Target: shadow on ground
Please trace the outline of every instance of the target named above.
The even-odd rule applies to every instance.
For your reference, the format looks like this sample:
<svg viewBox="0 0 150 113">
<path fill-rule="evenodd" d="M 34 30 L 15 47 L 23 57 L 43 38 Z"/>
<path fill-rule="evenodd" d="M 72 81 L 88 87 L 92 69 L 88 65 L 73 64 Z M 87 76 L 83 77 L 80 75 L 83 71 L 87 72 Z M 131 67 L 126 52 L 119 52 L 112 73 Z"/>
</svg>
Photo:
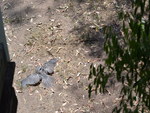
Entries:
<svg viewBox="0 0 150 113">
<path fill-rule="evenodd" d="M 102 50 L 104 39 L 103 40 L 103 35 L 102 30 L 96 30 L 96 28 L 87 28 L 91 25 L 86 24 L 85 26 L 84 23 L 80 23 L 80 27 L 74 28 L 73 31 L 77 32 L 75 33 L 76 35 L 80 34 L 79 38 L 80 42 L 84 44 L 89 50 L 90 51 L 89 56 L 94 57 L 95 57 L 99 58 L 101 55 L 103 50 Z"/>
<path fill-rule="evenodd" d="M 131 4 L 129 1 L 130 0 L 122 1 L 118 0 L 115 2 L 111 2 L 107 4 L 105 4 L 104 5 L 104 1 L 100 1 L 94 0 L 96 1 L 89 2 L 89 5 L 85 6 L 84 0 L 83 2 L 77 2 L 79 3 L 77 7 L 72 8 L 73 15 L 70 16 L 74 17 L 71 19 L 77 23 L 77 24 L 71 32 L 72 33 L 76 35 L 79 39 L 89 50 L 89 56 L 93 57 L 98 58 L 102 57 L 103 53 L 103 51 L 104 35 L 103 28 L 106 26 L 112 26 L 113 30 L 116 34 L 120 35 L 120 31 L 121 27 L 119 22 L 117 14 L 121 9 L 122 8 L 126 8 L 127 11 L 129 9 Z M 84 6 L 84 10 L 82 10 L 83 8 Z M 76 20 L 80 20 L 78 21 L 77 22 Z M 112 5 L 107 5 L 110 4 Z M 77 14 L 76 12 L 77 10 Z M 106 11 L 108 12 L 105 12 Z"/>
<path fill-rule="evenodd" d="M 0 3 L 2 7 L 0 8 L 2 8 L 2 12 L 5 12 L 5 14 L 2 14 L 6 16 L 3 16 L 3 18 L 4 22 L 10 24 L 10 25 L 14 25 L 19 26 L 17 25 L 21 26 L 20 25 L 29 23 L 33 14 L 35 10 L 31 5 L 24 6 L 26 5 L 23 6 L 25 7 L 20 7 L 23 3 L 22 1 L 14 0 L 7 0 L 2 3 Z"/>
<path fill-rule="evenodd" d="M 24 23 L 28 23 L 30 19 L 29 17 L 28 19 L 28 15 L 33 13 L 34 11 L 31 6 L 27 6 L 21 9 L 19 9 L 10 13 L 8 16 L 8 19 L 9 23 L 14 25 L 17 24 L 15 25 L 20 25 Z"/>
</svg>

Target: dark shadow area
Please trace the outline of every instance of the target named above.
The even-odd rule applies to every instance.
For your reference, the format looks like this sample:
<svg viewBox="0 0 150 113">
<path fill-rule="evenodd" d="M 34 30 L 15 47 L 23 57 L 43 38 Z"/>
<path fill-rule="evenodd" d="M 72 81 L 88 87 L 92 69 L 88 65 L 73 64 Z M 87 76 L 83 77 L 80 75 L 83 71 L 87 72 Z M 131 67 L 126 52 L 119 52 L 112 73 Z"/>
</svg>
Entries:
<svg viewBox="0 0 150 113">
<path fill-rule="evenodd" d="M 19 0 L 21 1 L 15 0 L 7 0 L 5 1 L 4 1 L 0 3 L 3 14 L 3 19 L 5 24 L 6 23 L 13 25 L 20 25 L 29 23 L 35 10 L 31 5 L 26 5 L 28 6 L 23 5 L 23 1 Z"/>
<path fill-rule="evenodd" d="M 100 28 L 96 28 L 99 26 L 95 26 L 94 23 L 101 23 L 97 21 L 101 20 L 100 19 L 95 11 L 97 7 L 102 7 L 103 10 L 104 8 L 101 1 L 97 1 L 99 2 L 97 3 L 96 4 L 97 0 L 92 1 L 78 0 L 80 1 L 77 0 L 72 3 L 74 5 L 69 9 L 70 15 L 70 16 L 75 23 L 77 22 L 77 25 L 72 29 L 71 33 L 76 35 L 79 39 L 81 44 L 82 42 L 89 50 L 89 56 L 98 58 L 101 57 L 103 51 L 102 47 L 104 42 L 102 30 Z M 78 23 L 77 21 L 75 20 L 78 20 Z M 96 22 L 93 21 L 97 20 L 96 21 Z"/>
<path fill-rule="evenodd" d="M 18 8 L 18 9 L 11 11 L 10 12 L 6 18 L 5 23 L 7 21 L 9 23 L 15 25 L 20 25 L 29 23 L 29 22 L 31 18 L 29 15 L 32 15 L 34 12 L 34 10 L 31 6 L 27 6 L 21 9 Z"/>
<path fill-rule="evenodd" d="M 71 2 L 83 3 L 87 1 L 88 0 L 68 0 Z"/>
<path fill-rule="evenodd" d="M 74 96 L 72 97 L 76 99 L 74 100 L 76 100 L 78 105 L 82 107 L 82 106 L 86 106 L 90 104 L 91 103 L 87 103 L 91 100 L 88 98 L 88 91 L 87 90 L 83 90 L 85 86 L 88 86 L 87 81 L 83 79 L 82 82 L 75 84 L 71 85 L 69 89 L 68 88 L 68 92 L 72 95 Z M 81 113 L 98 113 L 102 111 L 100 108 L 101 107 L 98 103 L 97 106 L 95 103 L 94 106 L 90 108 L 85 109 L 85 111 Z M 96 95 L 93 95 L 92 99 L 95 99 L 96 97 Z M 94 101 L 97 102 L 97 100 Z"/>
<path fill-rule="evenodd" d="M 84 25 L 83 23 L 80 23 L 80 26 L 76 28 L 75 28 L 71 31 L 73 32 L 77 35 L 78 35 L 80 42 L 84 44 L 90 51 L 89 56 L 94 57 L 98 57 L 98 59 L 101 55 L 103 50 L 102 49 L 103 44 L 104 40 L 103 37 L 102 30 L 98 30 L 100 29 L 96 30 L 95 26 L 94 28 L 90 27 L 92 28 L 89 28 L 90 25 L 88 24 Z"/>
<path fill-rule="evenodd" d="M 89 56 L 99 58 L 102 56 L 103 52 L 104 35 L 103 28 L 105 26 L 112 26 L 114 32 L 119 35 L 121 34 L 120 30 L 121 28 L 117 15 L 117 13 L 122 7 L 128 10 L 130 7 L 129 3 L 132 4 L 128 1 L 130 0 L 127 0 L 123 2 L 121 0 L 117 0 L 116 3 L 113 3 L 112 1 L 112 5 L 111 7 L 107 7 L 107 5 L 103 3 L 105 1 L 96 1 L 96 0 L 92 2 L 89 2 L 89 4 L 85 6 L 85 3 L 81 4 L 83 5 L 79 4 L 76 8 L 76 6 L 73 7 L 71 13 L 73 14 L 69 16 L 73 18 L 71 19 L 76 22 L 76 20 L 79 20 L 77 26 L 74 27 L 74 29 L 72 29 L 71 33 L 75 34 L 79 39 L 81 43 L 83 43 L 90 51 Z M 110 13 L 110 11 L 115 12 L 115 14 L 114 15 Z M 108 17 L 106 13 L 108 13 L 109 16 Z M 83 9 L 82 7 L 84 7 L 84 11 Z M 91 16 L 86 16 L 89 15 Z"/>
<path fill-rule="evenodd" d="M 129 9 L 130 9 L 132 4 L 131 5 L 131 0 L 116 0 L 116 2 L 119 7 L 123 7 Z"/>
<path fill-rule="evenodd" d="M 66 0 L 70 2 L 71 2 L 84 3 L 88 1 L 89 2 L 94 2 L 92 1 L 97 2 L 102 1 L 104 0 Z"/>
<path fill-rule="evenodd" d="M 84 113 L 110 113 L 114 107 L 118 104 L 113 102 L 115 98 L 117 98 L 119 94 L 120 84 L 118 87 L 118 82 L 116 86 L 115 87 L 114 82 L 112 86 L 107 87 L 107 89 L 106 93 L 102 94 L 99 94 L 99 91 L 96 95 L 94 90 L 93 88 L 92 97 L 90 98 L 88 98 L 88 89 L 85 90 L 85 87 L 88 86 L 87 80 L 85 79 L 81 79 L 81 81 L 76 84 L 74 84 L 69 87 L 67 91 L 72 95 L 73 95 L 73 98 L 75 98 L 77 102 L 78 105 L 82 107 L 83 106 L 90 105 L 88 106 L 92 105 L 92 107 L 90 107 L 87 109 L 86 109 Z M 107 85 L 112 85 L 110 84 L 109 84 Z M 112 84 L 112 81 L 111 82 Z M 107 106 L 109 107 L 106 107 Z"/>
<path fill-rule="evenodd" d="M 1 101 L 0 104 L 0 113 L 17 113 L 18 100 L 17 99 L 14 88 L 12 87 L 14 75 L 15 67 L 15 63 L 13 62 L 9 62 L 7 65 L 7 69 L 6 74 L 4 80 L 4 84 L 3 88 Z"/>
<path fill-rule="evenodd" d="M 17 6 L 22 2 L 19 0 L 6 0 L 1 3 L 0 1 L 1 6 L 3 6 L 3 8 L 1 9 L 6 10 L 11 10 L 16 6 Z"/>
</svg>

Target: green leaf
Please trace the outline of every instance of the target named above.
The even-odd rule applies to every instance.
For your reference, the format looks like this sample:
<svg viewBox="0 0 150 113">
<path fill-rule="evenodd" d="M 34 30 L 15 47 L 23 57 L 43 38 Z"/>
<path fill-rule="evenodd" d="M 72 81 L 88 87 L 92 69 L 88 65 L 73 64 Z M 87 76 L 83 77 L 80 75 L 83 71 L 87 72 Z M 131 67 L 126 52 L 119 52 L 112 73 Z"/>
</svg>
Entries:
<svg viewBox="0 0 150 113">
<path fill-rule="evenodd" d="M 91 98 L 92 89 L 92 85 L 90 84 L 89 83 L 88 90 L 88 95 L 89 93 L 88 97 Z"/>
<path fill-rule="evenodd" d="M 114 32 L 113 27 L 109 26 L 105 26 L 104 29 L 105 40 L 104 43 L 104 50 L 106 54 L 106 57 L 104 61 L 104 65 L 99 65 L 97 68 L 93 66 L 90 67 L 90 75 L 89 79 L 93 77 L 94 82 L 93 87 L 94 85 L 96 89 L 95 91 L 99 90 L 100 93 L 104 93 L 105 90 L 106 92 L 106 85 L 109 79 L 110 75 L 114 77 L 118 82 L 122 82 L 122 88 L 120 94 L 122 98 L 119 105 L 115 108 L 113 112 L 120 113 L 120 112 L 125 113 L 137 113 L 142 109 L 144 113 L 146 109 L 150 110 L 150 98 L 149 86 L 148 88 L 150 81 L 150 49 L 150 16 L 149 12 L 150 8 L 150 0 L 132 0 L 132 9 L 129 11 L 122 12 L 118 13 L 119 18 L 120 18 L 123 23 L 124 24 L 120 25 L 122 27 L 121 31 L 123 32 L 123 35 L 119 35 Z M 136 106 L 132 105 L 135 101 L 139 101 L 139 104 Z"/>
</svg>

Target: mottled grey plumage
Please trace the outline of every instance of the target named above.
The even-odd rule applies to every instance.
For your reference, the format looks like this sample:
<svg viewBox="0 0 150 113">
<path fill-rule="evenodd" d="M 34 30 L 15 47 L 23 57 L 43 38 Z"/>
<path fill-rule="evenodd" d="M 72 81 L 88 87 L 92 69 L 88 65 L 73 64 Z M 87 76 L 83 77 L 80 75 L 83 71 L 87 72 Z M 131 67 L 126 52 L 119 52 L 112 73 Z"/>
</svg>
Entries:
<svg viewBox="0 0 150 113">
<path fill-rule="evenodd" d="M 32 74 L 28 76 L 24 79 L 21 81 L 22 88 L 23 87 L 27 87 L 29 85 L 35 85 L 39 83 L 42 79 L 41 74 L 33 73 L 35 74 Z"/>
<path fill-rule="evenodd" d="M 52 59 L 47 62 L 40 68 L 39 67 L 37 71 L 36 69 L 36 71 L 44 73 L 50 75 L 54 73 L 54 67 L 55 67 L 58 60 L 59 59 L 53 58 L 55 59 Z"/>
<path fill-rule="evenodd" d="M 44 87 L 48 87 L 52 86 L 52 84 L 54 80 L 52 76 L 49 76 L 54 73 L 54 67 L 55 67 L 58 60 L 56 59 L 52 59 L 50 60 L 43 65 L 44 66 L 38 67 L 35 69 L 35 73 L 28 76 L 26 77 L 28 78 L 23 79 L 21 82 L 22 87 L 27 87 L 29 85 L 35 85 L 41 82 L 42 84 L 43 82 Z"/>
<path fill-rule="evenodd" d="M 46 87 L 47 88 L 52 86 L 53 82 L 54 82 L 54 78 L 51 76 L 43 74 L 41 77 L 42 77 L 42 81 L 41 81 L 45 88 Z"/>
</svg>

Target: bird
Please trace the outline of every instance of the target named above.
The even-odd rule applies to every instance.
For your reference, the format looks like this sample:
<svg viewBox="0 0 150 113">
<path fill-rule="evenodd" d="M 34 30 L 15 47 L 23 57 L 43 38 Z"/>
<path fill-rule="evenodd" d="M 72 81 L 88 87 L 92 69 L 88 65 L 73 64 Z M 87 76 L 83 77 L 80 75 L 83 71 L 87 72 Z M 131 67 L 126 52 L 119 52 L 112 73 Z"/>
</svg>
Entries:
<svg viewBox="0 0 150 113">
<path fill-rule="evenodd" d="M 58 63 L 58 59 L 54 58 L 45 63 L 44 64 L 43 66 L 39 67 L 36 68 L 36 72 L 42 74 L 44 73 L 48 75 L 52 75 L 54 72 L 54 66 L 55 68 L 57 61 Z"/>
<path fill-rule="evenodd" d="M 26 87 L 32 85 L 37 85 L 39 82 L 40 84 L 40 82 L 42 79 L 41 74 L 35 73 L 33 74 L 32 74 L 28 76 L 24 79 L 21 81 L 21 85 L 22 87 Z"/>
<path fill-rule="evenodd" d="M 42 77 L 42 81 L 41 82 L 45 88 L 47 88 L 51 87 L 54 81 L 54 78 L 51 76 L 49 76 L 45 74 L 44 74 L 40 77 Z"/>
<path fill-rule="evenodd" d="M 52 86 L 54 79 L 52 76 L 49 75 L 52 75 L 54 72 L 54 66 L 55 68 L 57 61 L 58 63 L 58 59 L 54 58 L 45 63 L 44 64 L 43 66 L 39 66 L 35 69 L 35 73 L 31 74 L 25 78 L 21 81 L 21 86 L 22 88 L 32 85 L 32 86 L 42 83 L 44 87 L 45 87 L 47 88 Z"/>
</svg>

